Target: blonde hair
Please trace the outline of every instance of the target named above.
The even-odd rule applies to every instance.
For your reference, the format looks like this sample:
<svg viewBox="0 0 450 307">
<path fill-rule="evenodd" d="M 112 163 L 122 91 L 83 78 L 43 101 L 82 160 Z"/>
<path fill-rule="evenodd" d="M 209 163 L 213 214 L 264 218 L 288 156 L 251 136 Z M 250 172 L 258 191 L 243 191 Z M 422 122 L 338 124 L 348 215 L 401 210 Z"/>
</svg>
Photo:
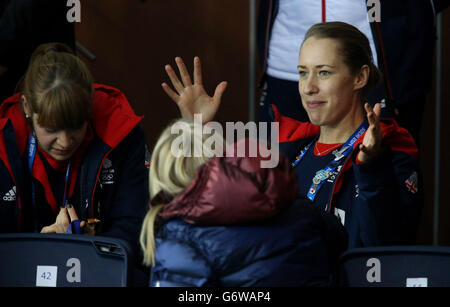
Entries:
<svg viewBox="0 0 450 307">
<path fill-rule="evenodd" d="M 213 157 L 214 153 L 204 146 L 205 140 L 212 135 L 203 133 L 202 129 L 194 128 L 200 123 L 194 124 L 193 120 L 179 119 L 171 124 L 163 131 L 158 140 L 153 151 L 149 174 L 150 174 L 149 181 L 150 195 L 151 199 L 161 191 L 164 191 L 167 195 L 175 196 L 182 192 L 193 180 L 196 175 L 196 169 L 205 163 Z M 144 254 L 143 261 L 145 265 L 154 265 L 155 261 L 155 222 L 159 212 L 163 209 L 165 204 L 154 204 L 153 203 L 144 220 L 140 236 L 140 243 Z M 190 146 L 190 148 L 183 148 L 183 152 L 179 147 L 175 146 L 181 136 Z M 182 127 L 182 133 L 174 133 L 173 126 Z M 199 157 L 192 154 L 196 152 L 200 152 L 201 149 L 202 154 Z"/>
<path fill-rule="evenodd" d="M 24 96 L 28 105 L 32 112 L 38 114 L 38 124 L 47 128 L 55 130 L 78 129 L 90 118 L 92 101 L 94 92 L 93 85 L 93 79 L 85 64 L 76 56 L 68 46 L 60 43 L 50 43 L 40 45 L 34 52 L 31 57 L 30 63 L 24 78 L 19 86 L 21 92 Z"/>
</svg>

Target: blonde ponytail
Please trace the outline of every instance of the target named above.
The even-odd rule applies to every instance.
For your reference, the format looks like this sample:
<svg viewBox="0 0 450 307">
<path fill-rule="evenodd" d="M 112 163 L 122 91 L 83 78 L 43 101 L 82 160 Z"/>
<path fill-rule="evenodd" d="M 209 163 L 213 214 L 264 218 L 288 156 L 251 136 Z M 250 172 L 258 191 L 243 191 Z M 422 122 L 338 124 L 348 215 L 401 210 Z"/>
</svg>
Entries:
<svg viewBox="0 0 450 307">
<path fill-rule="evenodd" d="M 155 231 L 154 227 L 157 216 L 164 207 L 165 205 L 162 204 L 151 207 L 147 213 L 143 222 L 142 230 L 140 236 L 140 244 L 144 253 L 143 264 L 149 266 L 154 266 L 155 262 L 155 236 L 154 231 Z"/>
</svg>

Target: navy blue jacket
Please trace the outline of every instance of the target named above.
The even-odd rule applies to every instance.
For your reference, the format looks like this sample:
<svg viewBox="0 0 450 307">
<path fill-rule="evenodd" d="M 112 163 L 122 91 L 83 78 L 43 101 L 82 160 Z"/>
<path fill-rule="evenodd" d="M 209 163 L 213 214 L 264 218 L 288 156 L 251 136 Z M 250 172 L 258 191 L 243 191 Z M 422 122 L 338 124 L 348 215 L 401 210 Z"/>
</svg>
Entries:
<svg viewBox="0 0 450 307">
<path fill-rule="evenodd" d="M 74 190 L 68 201 L 74 206 L 80 219 L 97 218 L 102 222 L 97 232 L 98 235 L 115 237 L 127 240 L 132 246 L 136 246 L 141 224 L 146 211 L 148 200 L 148 172 L 145 162 L 146 145 L 143 130 L 139 125 L 141 118 L 135 115 L 123 93 L 111 87 L 96 84 L 91 124 L 94 135 L 85 152 L 79 169 Z M 35 218 L 31 197 L 31 179 L 27 164 L 29 132 L 19 106 L 19 95 L 15 95 L 4 102 L 0 107 L 0 192 L 0 233 L 15 232 L 33 232 Z M 44 226 L 52 225 L 59 210 L 59 204 L 52 204 L 44 190 L 44 184 L 34 178 L 38 210 L 38 232 Z"/>
<path fill-rule="evenodd" d="M 228 226 L 198 226 L 187 223 L 180 219 L 171 220 L 158 232 L 156 265 L 152 272 L 152 285 L 167 286 L 221 286 L 225 287 L 256 286 L 330 286 L 336 260 L 345 248 L 346 234 L 337 220 L 331 215 L 327 215 L 311 205 L 297 202 L 276 217 L 267 221 L 253 224 Z"/>
<path fill-rule="evenodd" d="M 399 127 L 393 119 L 381 119 L 380 123 L 384 147 L 384 151 L 376 160 L 361 164 L 356 163 L 357 149 L 365 134 L 361 135 L 333 183 L 325 210 L 335 214 L 335 208 L 345 211 L 345 221 L 344 225 L 349 235 L 349 248 L 385 245 L 414 244 L 419 224 L 423 198 L 422 186 L 418 169 L 417 148 L 410 134 L 404 129 Z M 320 128 L 310 123 L 302 123 L 290 118 L 282 116 L 274 107 L 275 115 L 275 121 L 280 123 L 280 149 L 292 163 L 303 149 L 315 139 L 320 132 Z M 306 183 L 309 187 L 313 178 L 305 178 L 298 176 L 299 186 Z M 306 194 L 299 197 L 306 198 Z"/>
<path fill-rule="evenodd" d="M 151 281 L 152 286 L 221 286 L 225 287 L 246 286 L 327 286 L 331 284 L 334 267 L 339 256 L 347 247 L 347 235 L 345 229 L 334 216 L 301 201 L 294 202 L 296 188 L 295 177 L 285 158 L 276 169 L 262 169 L 249 158 L 215 158 L 201 167 L 194 182 L 164 208 L 160 216 L 166 222 L 157 230 L 156 247 L 156 264 L 152 270 Z"/>
<path fill-rule="evenodd" d="M 390 109 L 404 105 L 408 102 L 425 96 L 431 88 L 432 64 L 434 46 L 436 38 L 435 27 L 436 14 L 450 4 L 449 0 L 411 0 L 403 1 L 381 0 L 381 21 L 370 23 L 375 42 L 380 70 L 384 76 L 384 83 L 372 92 L 369 98 L 371 102 L 378 102 L 386 98 L 386 104 Z M 258 32 L 258 40 L 259 58 L 262 69 L 261 80 L 264 75 L 266 68 L 271 30 L 277 14 L 279 4 L 278 0 L 261 0 L 260 4 Z"/>
</svg>

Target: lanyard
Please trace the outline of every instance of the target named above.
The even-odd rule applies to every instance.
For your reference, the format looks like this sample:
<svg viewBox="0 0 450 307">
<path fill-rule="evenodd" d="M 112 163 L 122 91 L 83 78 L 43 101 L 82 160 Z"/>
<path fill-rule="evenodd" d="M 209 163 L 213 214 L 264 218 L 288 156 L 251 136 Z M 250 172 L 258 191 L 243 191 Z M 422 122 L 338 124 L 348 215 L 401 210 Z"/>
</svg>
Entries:
<svg viewBox="0 0 450 307">
<path fill-rule="evenodd" d="M 32 194 L 32 202 L 35 220 L 34 218 L 34 231 L 39 233 L 38 224 L 38 208 L 36 203 L 35 190 L 35 186 L 33 178 L 33 166 L 35 158 L 37 147 L 36 140 L 33 134 L 30 134 L 29 146 L 28 155 L 28 165 L 31 176 Z M 64 207 L 67 205 L 68 201 L 67 193 L 69 188 L 67 188 L 69 179 L 71 161 L 69 161 L 66 172 L 65 177 L 64 194 L 62 203 Z"/>
<path fill-rule="evenodd" d="M 307 196 L 313 202 L 318 192 L 324 183 L 343 162 L 352 151 L 355 143 L 368 128 L 368 124 L 365 120 L 356 131 L 355 131 L 341 148 L 340 150 L 334 153 L 335 157 L 324 169 L 317 171 L 313 179 L 309 190 Z M 296 159 L 292 164 L 293 168 L 297 166 L 303 158 L 306 153 L 312 145 L 317 141 L 318 137 L 316 137 L 313 141 L 306 146 L 296 158 Z"/>
</svg>

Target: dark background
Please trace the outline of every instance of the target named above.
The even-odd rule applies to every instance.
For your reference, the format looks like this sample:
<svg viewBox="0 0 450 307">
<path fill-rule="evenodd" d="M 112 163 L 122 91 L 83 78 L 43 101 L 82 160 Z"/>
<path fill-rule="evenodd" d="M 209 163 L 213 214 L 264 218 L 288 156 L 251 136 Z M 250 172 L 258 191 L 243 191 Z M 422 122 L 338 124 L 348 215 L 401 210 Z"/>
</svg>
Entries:
<svg viewBox="0 0 450 307">
<path fill-rule="evenodd" d="M 258 0 L 151 0 L 147 1 L 129 0 L 97 0 L 82 2 L 81 22 L 75 25 L 77 40 L 96 56 L 96 61 L 91 61 L 83 57 L 98 82 L 117 87 L 125 93 L 137 114 L 146 116 L 143 121 L 148 146 L 152 147 L 163 128 L 173 119 L 179 116 L 177 107 L 165 94 L 161 88 L 160 83 L 169 81 L 164 70 L 164 64 L 174 64 L 174 56 L 182 56 L 191 71 L 193 56 L 199 56 L 202 60 L 205 88 L 211 96 L 217 84 L 224 80 L 229 82 L 216 120 L 223 123 L 227 121 L 248 121 L 250 116 L 248 110 L 249 68 L 249 2 Z M 450 113 L 450 107 L 448 103 L 450 99 L 450 8 L 443 12 L 443 40 L 441 132 L 441 152 L 439 224 L 439 245 L 450 245 L 450 186 L 449 143 L 450 121 L 446 119 Z M 418 243 L 428 245 L 433 243 L 433 213 L 435 113 L 435 88 L 428 97 L 423 118 L 421 141 L 421 164 L 425 185 L 425 205 Z M 254 107 L 257 111 L 257 100 Z"/>
</svg>

